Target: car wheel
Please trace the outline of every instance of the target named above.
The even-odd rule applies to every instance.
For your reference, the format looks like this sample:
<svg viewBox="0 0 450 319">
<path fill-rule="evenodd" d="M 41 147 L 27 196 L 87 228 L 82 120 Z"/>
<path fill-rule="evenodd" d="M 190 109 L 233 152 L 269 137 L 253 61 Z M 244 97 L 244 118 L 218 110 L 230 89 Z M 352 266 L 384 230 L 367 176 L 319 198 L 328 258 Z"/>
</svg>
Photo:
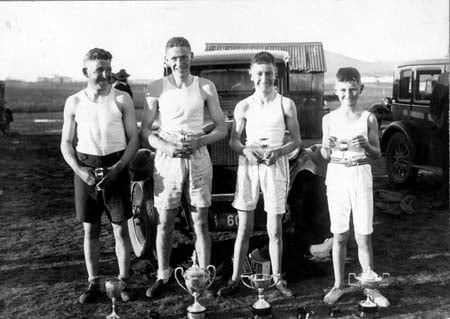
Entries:
<svg viewBox="0 0 450 319">
<path fill-rule="evenodd" d="M 405 184 L 414 181 L 417 176 L 418 169 L 413 167 L 413 159 L 414 153 L 413 146 L 409 143 L 404 134 L 398 132 L 393 134 L 388 143 L 386 154 L 386 168 L 390 181 L 396 184 Z"/>
<path fill-rule="evenodd" d="M 153 201 L 147 185 L 145 182 L 133 182 L 132 187 L 131 198 L 133 210 L 133 217 L 128 220 L 128 225 L 131 244 L 134 254 L 138 257 L 152 261 L 156 261 L 156 251 L 155 247 L 156 239 L 157 215 L 156 209 L 153 206 Z"/>
</svg>

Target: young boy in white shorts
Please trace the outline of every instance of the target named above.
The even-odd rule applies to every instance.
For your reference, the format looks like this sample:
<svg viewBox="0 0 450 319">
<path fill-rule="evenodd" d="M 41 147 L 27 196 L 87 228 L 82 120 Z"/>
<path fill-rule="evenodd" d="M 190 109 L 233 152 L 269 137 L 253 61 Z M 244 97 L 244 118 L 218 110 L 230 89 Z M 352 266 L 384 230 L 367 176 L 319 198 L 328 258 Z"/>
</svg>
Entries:
<svg viewBox="0 0 450 319">
<path fill-rule="evenodd" d="M 218 295 L 223 296 L 232 294 L 239 286 L 242 269 L 243 261 L 248 251 L 249 240 L 254 224 L 254 213 L 259 197 L 260 189 L 264 197 L 264 209 L 267 213 L 267 230 L 269 238 L 269 253 L 271 261 L 272 270 L 278 290 L 285 296 L 293 296 L 292 291 L 287 288 L 287 284 L 281 277 L 282 245 L 282 218 L 286 210 L 286 203 L 289 181 L 289 171 L 287 155 L 301 145 L 300 133 L 295 104 L 291 99 L 282 96 L 276 92 L 274 84 L 276 73 L 275 58 L 268 52 L 259 52 L 252 59 L 250 69 L 251 78 L 255 87 L 255 93 L 237 104 L 234 113 L 234 121 L 230 139 L 230 147 L 239 154 L 239 162 L 235 195 L 232 205 L 238 210 L 239 222 L 238 230 L 234 248 L 233 273 L 230 281 L 218 291 Z M 246 137 L 245 146 L 241 141 L 241 137 L 245 128 Z M 286 139 L 284 133 L 288 130 L 290 138 Z"/>
<path fill-rule="evenodd" d="M 324 303 L 333 304 L 345 293 L 345 285 L 344 270 L 349 232 L 350 213 L 352 213 L 355 237 L 358 248 L 358 256 L 362 271 L 361 278 L 366 279 L 373 279 L 379 277 L 373 270 L 373 256 L 371 238 L 373 230 L 373 200 L 371 167 L 368 160 L 380 157 L 380 148 L 378 136 L 378 126 L 376 117 L 357 103 L 363 88 L 360 75 L 357 69 L 349 67 L 339 69 L 336 75 L 335 94 L 338 96 L 341 106 L 323 117 L 323 137 L 321 153 L 325 160 L 329 161 L 326 178 L 327 194 L 330 215 L 331 231 L 333 235 L 333 246 L 332 251 L 335 282 L 333 288 L 324 296 Z M 386 308 L 390 302 L 376 290 L 372 290 L 371 294 L 378 305 Z"/>
</svg>

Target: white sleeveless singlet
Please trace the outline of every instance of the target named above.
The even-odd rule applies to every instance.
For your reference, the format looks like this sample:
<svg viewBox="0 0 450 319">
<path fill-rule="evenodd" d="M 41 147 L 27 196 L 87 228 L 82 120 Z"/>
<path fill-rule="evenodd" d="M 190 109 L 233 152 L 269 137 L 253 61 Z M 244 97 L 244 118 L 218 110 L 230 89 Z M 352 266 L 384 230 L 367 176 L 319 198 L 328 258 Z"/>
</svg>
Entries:
<svg viewBox="0 0 450 319">
<path fill-rule="evenodd" d="M 178 88 L 171 83 L 170 82 L 168 77 L 163 77 L 163 83 L 162 92 L 159 98 L 159 109 L 161 125 L 160 126 L 162 131 L 176 134 L 182 132 L 193 134 L 199 134 L 203 133 L 204 115 L 204 101 L 201 95 L 198 76 L 194 76 L 192 83 L 188 87 Z"/>
<path fill-rule="evenodd" d="M 261 146 L 262 140 L 264 139 L 269 148 L 274 148 L 282 146 L 283 144 L 286 128 L 283 109 L 282 108 L 282 96 L 277 93 L 274 99 L 265 105 L 261 105 L 255 98 L 253 95 L 247 98 L 247 102 L 249 106 L 246 118 L 246 133 L 247 137 L 246 142 L 246 146 Z"/>
<path fill-rule="evenodd" d="M 77 135 L 78 141 L 76 146 L 76 150 L 82 153 L 99 156 L 103 156 L 126 149 L 126 139 L 125 130 L 123 124 L 123 116 L 115 100 L 117 90 L 112 88 L 107 97 L 101 103 L 95 103 L 89 100 L 84 90 L 78 92 L 76 97 L 80 101 L 77 105 L 75 112 L 75 121 L 77 125 Z"/>
<path fill-rule="evenodd" d="M 366 158 L 366 156 L 363 148 L 351 146 L 351 139 L 359 135 L 361 135 L 368 139 L 368 118 L 371 112 L 365 111 L 362 112 L 360 118 L 351 124 L 350 125 L 341 119 L 343 115 L 338 111 L 334 111 L 330 113 L 329 137 L 330 136 L 338 138 L 336 147 L 332 149 L 332 157 L 351 159 L 357 159 Z M 345 145 L 348 148 L 345 150 Z M 345 144 L 343 147 L 341 143 Z"/>
</svg>

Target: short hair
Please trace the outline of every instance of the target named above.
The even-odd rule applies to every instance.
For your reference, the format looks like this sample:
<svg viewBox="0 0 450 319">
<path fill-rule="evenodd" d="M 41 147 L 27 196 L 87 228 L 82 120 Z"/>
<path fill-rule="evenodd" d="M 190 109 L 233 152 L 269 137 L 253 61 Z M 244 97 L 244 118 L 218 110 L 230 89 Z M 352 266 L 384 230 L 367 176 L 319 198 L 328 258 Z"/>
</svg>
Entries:
<svg viewBox="0 0 450 319">
<path fill-rule="evenodd" d="M 275 66 L 275 60 L 274 56 L 270 53 L 266 51 L 261 51 L 257 53 L 256 53 L 251 60 L 251 61 L 250 65 L 252 66 L 254 64 L 271 64 Z"/>
<path fill-rule="evenodd" d="M 356 68 L 352 67 L 346 67 L 342 68 L 339 68 L 336 74 L 336 81 L 343 82 L 357 82 L 355 83 L 361 84 L 361 76 L 359 72 Z"/>
<path fill-rule="evenodd" d="M 189 42 L 186 38 L 182 37 L 173 37 L 169 39 L 166 44 L 166 51 L 171 48 L 174 47 L 185 47 L 190 49 L 188 50 L 191 50 L 191 46 Z"/>
<path fill-rule="evenodd" d="M 112 55 L 110 52 L 100 48 L 92 48 L 94 49 L 90 49 L 86 54 L 83 61 L 85 64 L 87 61 L 102 60 L 106 60 L 111 61 L 112 57 Z"/>
</svg>

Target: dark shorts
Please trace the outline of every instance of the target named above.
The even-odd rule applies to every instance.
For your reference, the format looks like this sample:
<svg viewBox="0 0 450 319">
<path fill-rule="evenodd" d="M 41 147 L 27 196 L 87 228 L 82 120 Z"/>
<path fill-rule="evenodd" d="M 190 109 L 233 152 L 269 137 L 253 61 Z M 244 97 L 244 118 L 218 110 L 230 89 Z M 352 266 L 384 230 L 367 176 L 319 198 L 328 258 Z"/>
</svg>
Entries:
<svg viewBox="0 0 450 319">
<path fill-rule="evenodd" d="M 132 217 L 132 213 L 130 197 L 130 179 L 128 169 L 124 168 L 120 174 L 117 180 L 100 191 L 96 190 L 95 185 L 90 186 L 84 182 L 75 174 L 74 178 L 75 200 L 76 215 L 77 219 L 83 222 L 92 223 L 99 222 L 104 211 L 105 211 L 109 219 L 113 223 L 120 223 L 127 220 Z M 104 168 L 112 166 L 121 158 L 123 151 L 103 156 L 99 156 L 89 155 L 77 152 L 77 157 L 80 164 L 84 166 L 95 168 L 103 167 Z"/>
</svg>

